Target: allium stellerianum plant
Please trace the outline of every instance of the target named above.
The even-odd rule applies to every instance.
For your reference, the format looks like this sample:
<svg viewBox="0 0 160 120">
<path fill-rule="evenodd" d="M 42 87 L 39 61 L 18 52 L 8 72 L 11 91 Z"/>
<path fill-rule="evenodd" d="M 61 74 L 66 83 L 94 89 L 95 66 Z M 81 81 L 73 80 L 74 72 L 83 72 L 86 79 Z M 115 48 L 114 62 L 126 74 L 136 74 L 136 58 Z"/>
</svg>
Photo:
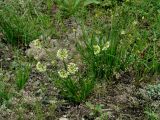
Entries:
<svg viewBox="0 0 160 120">
<path fill-rule="evenodd" d="M 86 78 L 82 78 L 81 75 L 78 70 L 79 70 L 78 66 L 74 63 L 73 62 L 67 63 L 66 61 L 68 57 L 68 51 L 65 49 L 59 49 L 57 52 L 57 58 L 59 58 L 63 63 L 64 68 L 63 68 L 58 71 L 59 77 L 59 83 L 61 90 L 63 96 L 69 100 L 73 102 L 79 103 L 80 102 L 86 99 L 86 98 L 90 93 L 92 90 L 94 86 L 94 83 L 92 79 Z"/>
<path fill-rule="evenodd" d="M 91 92 L 94 86 L 94 82 L 93 82 L 92 78 L 86 78 L 82 77 L 77 64 L 69 59 L 71 57 L 68 50 L 64 48 L 61 48 L 55 51 L 58 53 L 54 54 L 55 55 L 56 55 L 54 59 L 50 59 L 50 65 L 54 66 L 55 64 L 56 66 L 56 71 L 52 70 L 53 73 L 57 73 L 52 76 L 52 79 L 54 79 L 54 80 L 56 87 L 60 89 L 60 92 L 64 98 L 68 99 L 68 100 L 73 102 L 78 103 L 86 99 L 87 97 Z M 43 73 L 47 73 L 51 71 L 47 70 L 47 64 L 41 60 L 35 58 L 37 61 L 36 67 L 37 71 Z M 39 39 L 37 39 L 30 44 L 37 50 L 41 50 L 43 49 L 46 54 L 47 52 L 47 51 Z M 48 53 L 46 56 L 50 57 L 50 55 Z M 55 63 L 58 62 L 58 64 Z M 47 74 L 48 75 L 51 73 Z M 53 55 L 53 51 L 52 54 Z"/>
<path fill-rule="evenodd" d="M 82 57 L 85 62 L 87 67 L 87 71 L 88 71 L 94 75 L 96 79 L 97 78 L 105 78 L 107 76 L 108 78 L 111 74 L 112 70 L 112 63 L 116 62 L 112 59 L 114 59 L 114 46 L 110 44 L 113 42 L 103 35 L 91 34 L 86 32 L 86 34 L 84 31 L 84 37 L 82 41 L 79 41 L 79 43 L 77 43 L 77 48 Z"/>
<path fill-rule="evenodd" d="M 66 61 L 65 61 L 68 57 L 68 50 L 66 49 L 59 49 L 57 52 L 57 59 L 58 57 L 61 61 L 62 59 L 63 65 L 64 63 L 64 68 L 58 71 L 59 76 L 62 78 L 66 78 L 70 75 L 74 75 L 77 71 L 78 73 L 78 66 L 74 63 L 72 63 L 72 62 L 67 65 Z"/>
<path fill-rule="evenodd" d="M 62 78 L 66 78 L 69 76 L 67 75 L 72 75 L 76 73 L 77 71 L 78 73 L 78 67 L 75 63 L 71 62 L 67 64 L 66 61 L 68 57 L 68 50 L 66 49 L 59 49 L 57 52 L 57 58 L 61 60 L 63 62 L 64 66 L 65 67 L 58 72 L 60 77 Z M 64 73 L 64 77 L 63 75 Z"/>
</svg>

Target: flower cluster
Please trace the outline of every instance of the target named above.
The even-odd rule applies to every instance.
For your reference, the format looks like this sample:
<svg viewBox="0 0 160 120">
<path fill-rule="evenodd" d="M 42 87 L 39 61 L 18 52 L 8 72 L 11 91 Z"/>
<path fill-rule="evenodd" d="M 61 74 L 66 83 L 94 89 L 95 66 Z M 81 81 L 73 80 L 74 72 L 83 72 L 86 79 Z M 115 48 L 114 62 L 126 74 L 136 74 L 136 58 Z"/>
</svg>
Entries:
<svg viewBox="0 0 160 120">
<path fill-rule="evenodd" d="M 107 50 L 110 46 L 110 42 L 108 41 L 107 41 L 102 49 L 103 50 Z"/>
<path fill-rule="evenodd" d="M 99 54 L 101 50 L 99 45 L 93 45 L 94 53 L 95 55 Z"/>
<path fill-rule="evenodd" d="M 40 72 L 45 72 L 47 67 L 46 65 L 41 63 L 42 62 L 38 62 L 36 66 L 36 69 Z"/>
<path fill-rule="evenodd" d="M 69 76 L 69 72 L 64 69 L 60 70 L 59 69 L 58 73 L 61 78 L 67 78 Z"/>
<path fill-rule="evenodd" d="M 97 55 L 101 52 L 101 49 L 99 45 L 93 45 L 94 54 Z M 102 49 L 102 51 L 107 50 L 110 46 L 110 42 L 108 40 L 104 45 Z"/>
<path fill-rule="evenodd" d="M 57 57 L 61 60 L 63 60 L 67 59 L 68 55 L 68 51 L 65 49 L 59 49 L 57 53 Z"/>
<path fill-rule="evenodd" d="M 51 61 L 52 66 L 55 66 L 56 65 L 56 61 L 54 60 Z"/>
<path fill-rule="evenodd" d="M 76 64 L 74 63 L 70 63 L 67 68 L 69 73 L 74 74 L 78 71 L 78 68 Z"/>
<path fill-rule="evenodd" d="M 59 72 L 58 70 L 58 73 L 61 78 L 67 78 L 69 75 L 74 74 L 78 71 L 78 68 L 76 64 L 74 63 L 69 63 L 67 66 L 67 70 L 63 69 L 62 68 Z"/>
<path fill-rule="evenodd" d="M 40 40 L 38 39 L 34 40 L 31 42 L 31 46 L 32 45 L 37 48 L 42 48 L 42 45 Z"/>
<path fill-rule="evenodd" d="M 61 60 L 63 60 L 64 64 L 65 67 L 66 65 L 65 69 L 62 69 L 58 71 L 59 76 L 62 78 L 67 78 L 69 75 L 74 74 L 78 71 L 78 68 L 76 64 L 74 63 L 69 63 L 67 66 L 64 60 L 67 59 L 68 55 L 68 50 L 64 49 L 59 49 L 57 52 L 57 57 Z"/>
<path fill-rule="evenodd" d="M 63 61 L 64 65 L 65 68 L 62 69 L 58 71 L 59 76 L 62 78 L 66 78 L 70 75 L 71 75 L 75 74 L 78 70 L 78 68 L 76 64 L 71 62 L 71 64 L 70 62 L 67 66 L 66 63 L 66 61 L 65 61 L 68 57 L 68 50 L 66 49 L 59 49 L 57 52 L 57 58 L 58 58 Z M 45 72 L 47 68 L 46 64 L 40 63 L 42 62 L 37 62 L 36 67 L 36 69 L 40 72 Z M 32 43 L 34 43 L 34 45 L 40 45 L 38 39 Z M 51 63 L 52 66 L 55 66 L 56 62 L 55 60 L 52 60 Z"/>
</svg>

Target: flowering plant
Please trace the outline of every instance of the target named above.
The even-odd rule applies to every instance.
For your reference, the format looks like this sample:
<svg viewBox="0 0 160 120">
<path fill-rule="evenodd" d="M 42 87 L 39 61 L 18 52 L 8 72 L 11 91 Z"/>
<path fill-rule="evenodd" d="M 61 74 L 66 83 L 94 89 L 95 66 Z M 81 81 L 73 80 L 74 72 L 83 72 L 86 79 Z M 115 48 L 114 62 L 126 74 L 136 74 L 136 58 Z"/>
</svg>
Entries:
<svg viewBox="0 0 160 120">
<path fill-rule="evenodd" d="M 112 45 L 112 41 L 108 39 L 104 35 L 98 34 L 90 34 L 86 32 L 84 32 L 83 37 L 84 37 L 83 40 L 85 41 L 81 41 L 77 43 L 77 48 L 84 60 L 88 69 L 95 77 L 96 78 L 103 78 L 108 77 L 113 74 L 114 69 L 118 69 L 119 66 L 118 65 L 120 59 L 118 58 L 116 58 L 115 48 L 116 47 Z"/>
<path fill-rule="evenodd" d="M 90 93 L 92 90 L 94 86 L 94 83 L 92 79 L 86 79 L 82 77 L 81 76 L 78 70 L 79 69 L 77 65 L 76 64 L 72 62 L 68 64 L 67 64 L 66 60 L 68 56 L 67 51 L 66 49 L 59 49 L 57 53 L 57 57 L 63 62 L 64 68 L 63 68 L 58 71 L 59 79 L 57 80 L 57 84 L 61 90 L 62 95 L 69 100 L 77 103 L 82 101 L 86 99 L 86 98 Z"/>
<path fill-rule="evenodd" d="M 45 56 L 48 56 L 49 59 L 49 65 L 53 66 L 57 66 L 54 68 L 56 68 L 54 72 L 53 68 L 52 70 L 47 69 L 49 68 L 47 62 L 46 62 L 47 60 L 40 59 L 36 59 L 34 55 L 34 57 L 38 62 L 37 61 L 36 67 L 37 71 L 42 73 L 46 73 L 47 76 L 52 78 L 53 79 L 56 86 L 60 91 L 62 96 L 68 100 L 73 102 L 78 103 L 84 100 L 88 97 L 92 90 L 94 86 L 94 79 L 90 77 L 83 77 L 83 74 L 80 72 L 78 64 L 76 62 L 70 61 L 71 56 L 69 54 L 69 50 L 65 49 L 64 47 L 54 51 L 56 51 L 58 52 L 53 55 L 57 55 L 54 57 L 50 56 L 50 54 L 47 54 L 47 48 L 44 47 L 43 41 L 37 39 L 33 41 L 30 46 L 33 48 L 40 49 L 38 50 L 43 50 L 47 55 Z M 52 58 L 49 58 L 49 57 L 53 57 Z M 98 55 L 98 50 L 97 53 Z"/>
</svg>

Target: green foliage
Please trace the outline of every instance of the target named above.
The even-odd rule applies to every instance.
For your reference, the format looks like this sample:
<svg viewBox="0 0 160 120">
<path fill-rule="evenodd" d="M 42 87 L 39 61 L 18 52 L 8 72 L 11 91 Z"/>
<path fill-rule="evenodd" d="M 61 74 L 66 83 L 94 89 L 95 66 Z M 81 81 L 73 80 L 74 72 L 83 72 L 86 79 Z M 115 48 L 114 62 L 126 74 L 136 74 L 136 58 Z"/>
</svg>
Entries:
<svg viewBox="0 0 160 120">
<path fill-rule="evenodd" d="M 129 39 L 133 39 L 133 43 L 130 45 L 132 46 L 130 50 L 129 49 L 130 55 L 134 60 L 132 64 L 133 70 L 134 68 L 137 72 L 136 75 L 142 77 L 143 74 L 149 74 L 147 73 L 153 74 L 157 72 L 159 72 L 158 66 L 160 65 L 160 61 L 158 58 L 159 51 L 157 45 L 157 43 L 159 38 L 159 34 L 155 28 L 155 27 L 159 26 L 160 26 L 160 24 L 157 23 L 159 20 L 158 16 L 159 16 L 158 12 L 159 6 L 158 8 L 159 5 L 158 1 L 153 1 L 145 0 L 143 1 L 137 2 L 139 1 L 131 1 L 127 3 L 123 4 L 122 14 L 121 14 L 124 19 L 120 21 L 125 21 L 125 29 L 133 36 Z M 131 24 L 131 21 L 137 21 L 137 25 L 134 28 L 130 26 L 129 21 Z M 147 9 L 149 5 L 151 9 Z M 129 19 L 131 20 L 127 20 L 128 18 L 128 16 L 130 16 Z M 154 24 L 156 23 L 156 26 Z"/>
<path fill-rule="evenodd" d="M 94 18 L 94 23 L 93 28 L 83 28 L 83 37 L 81 41 L 78 41 L 77 47 L 83 59 L 87 66 L 88 70 L 94 73 L 95 77 L 101 78 L 105 77 L 109 78 L 115 72 L 119 72 L 119 70 L 127 71 L 133 69 L 138 80 L 144 75 L 149 73 L 154 74 L 159 71 L 160 61 L 158 57 L 159 52 L 157 45 L 159 33 L 158 32 L 154 33 L 147 28 L 154 29 L 155 27 L 152 22 L 156 23 L 157 26 L 159 20 L 158 17 L 158 13 L 152 11 L 158 11 L 157 7 L 154 7 L 155 3 L 150 2 L 146 0 L 145 2 L 140 2 L 139 4 L 136 2 L 127 2 L 122 4 L 122 6 L 117 6 L 109 13 L 111 22 L 107 25 L 100 21 Z M 95 45 L 100 47 L 100 51 L 98 54 L 94 54 L 94 47 Z M 102 50 L 107 42 L 111 43 L 107 50 Z M 152 8 L 153 6 L 152 10 L 144 11 L 147 7 L 148 3 Z M 154 16 L 151 21 L 150 16 Z M 101 33 L 96 33 L 98 29 Z M 142 4 L 143 8 L 138 7 Z M 157 31 L 156 29 L 152 31 Z M 101 26 L 101 28 L 98 27 Z"/>
<path fill-rule="evenodd" d="M 24 43 L 28 43 L 43 34 L 54 34 L 54 30 L 50 16 L 44 13 L 42 8 L 40 7 L 43 3 L 43 1 L 35 1 L 27 0 L 23 1 L 15 0 L 13 1 L 6 1 L 0 2 L 1 7 L 0 16 L 1 19 L 0 24 L 0 28 L 3 33 L 5 37 L 7 42 L 9 42 L 13 44 Z M 44 11 L 46 11 L 45 8 Z"/>
<path fill-rule="evenodd" d="M 96 116 L 96 119 L 94 120 L 108 120 L 107 113 L 104 113 L 102 108 L 103 108 L 104 105 L 102 104 L 97 104 L 95 105 L 89 102 L 86 102 L 86 106 L 90 109 L 90 116 L 93 116 L 95 118 Z"/>
<path fill-rule="evenodd" d="M 90 78 L 85 79 L 83 78 L 75 79 L 67 78 L 69 79 L 59 80 L 59 85 L 58 85 L 62 93 L 62 94 L 64 97 L 65 98 L 72 102 L 79 103 L 86 100 L 87 97 L 89 96 L 93 89 L 95 83 L 94 82 L 93 78 L 88 79 Z"/>
<path fill-rule="evenodd" d="M 6 77 L 3 70 L 1 68 L 0 71 L 0 106 L 4 103 L 5 103 L 10 99 L 11 95 L 9 87 L 4 80 L 5 80 L 5 76 Z"/>
<path fill-rule="evenodd" d="M 158 115 L 155 111 L 150 108 L 148 108 L 143 112 L 146 114 L 147 118 L 147 120 L 159 120 L 159 116 Z"/>
<path fill-rule="evenodd" d="M 89 108 L 91 111 L 90 115 L 99 116 L 99 114 L 102 114 L 102 109 L 103 105 L 102 104 L 98 105 L 100 104 L 96 105 L 94 105 L 89 102 L 86 102 L 86 106 L 89 107 Z"/>
<path fill-rule="evenodd" d="M 5 83 L 6 82 L 0 81 L 0 105 L 2 105 L 2 104 L 10 99 L 11 95 L 7 89 L 7 87 Z"/>
<path fill-rule="evenodd" d="M 101 0 L 101 6 L 104 7 L 112 7 L 121 2 L 123 2 L 123 0 Z"/>
<path fill-rule="evenodd" d="M 65 12 L 63 13 L 67 16 L 71 16 L 77 14 L 79 11 L 79 13 L 83 12 L 84 8 L 89 5 L 92 4 L 97 4 L 101 3 L 97 0 L 67 0 L 61 1 L 63 0 L 59 0 L 55 1 L 57 2 L 61 10 Z"/>
<path fill-rule="evenodd" d="M 26 82 L 28 81 L 31 69 L 31 66 L 27 64 L 28 65 L 21 66 L 17 68 L 16 69 L 16 82 L 17 88 L 20 90 L 24 88 L 22 87 L 24 87 Z"/>
<path fill-rule="evenodd" d="M 45 119 L 44 116 L 41 104 L 37 102 L 36 102 L 35 106 L 36 120 L 44 120 Z"/>
</svg>

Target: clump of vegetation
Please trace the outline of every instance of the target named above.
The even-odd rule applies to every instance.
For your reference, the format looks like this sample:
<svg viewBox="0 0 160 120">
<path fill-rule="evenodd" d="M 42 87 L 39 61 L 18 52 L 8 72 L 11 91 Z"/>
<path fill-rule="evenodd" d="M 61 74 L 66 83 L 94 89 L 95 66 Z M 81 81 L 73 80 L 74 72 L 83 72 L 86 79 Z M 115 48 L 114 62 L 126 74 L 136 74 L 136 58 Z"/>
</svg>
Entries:
<svg viewBox="0 0 160 120">
<path fill-rule="evenodd" d="M 77 15 L 78 13 L 79 15 L 82 14 L 82 12 L 84 12 L 85 8 L 87 6 L 91 4 L 99 4 L 100 3 L 98 0 L 64 0 L 65 1 L 57 0 L 56 2 L 57 2 L 57 3 L 60 8 L 62 12 L 63 10 L 65 16 L 74 16 Z M 78 12 L 80 12 L 80 14 Z"/>
<path fill-rule="evenodd" d="M 16 69 L 16 84 L 18 89 L 20 90 L 24 87 L 26 82 L 28 81 L 31 69 L 31 66 L 29 65 L 23 65 L 17 68 Z"/>
<path fill-rule="evenodd" d="M 1 105 L 7 102 L 11 97 L 10 91 L 6 90 L 8 89 L 6 83 L 2 81 L 0 81 L 0 105 Z"/>
<path fill-rule="evenodd" d="M 108 119 L 106 114 L 103 114 L 103 109 L 102 109 L 104 105 L 103 104 L 99 104 L 95 105 L 89 102 L 86 102 L 86 106 L 91 110 L 90 115 L 92 116 L 96 116 L 97 118 L 96 119 L 98 120 L 98 118 L 103 119 Z M 99 116 L 100 116 L 100 117 L 99 118 Z"/>
<path fill-rule="evenodd" d="M 144 113 L 146 114 L 148 120 L 159 120 L 159 116 L 158 115 L 155 111 L 156 110 L 150 109 L 152 108 L 147 108 Z"/>
<path fill-rule="evenodd" d="M 12 96 L 11 93 L 10 88 L 7 87 L 9 87 L 5 80 L 6 78 L 7 80 L 6 76 L 7 77 L 2 69 L 0 69 L 0 106 L 7 103 L 11 97 Z"/>
<path fill-rule="evenodd" d="M 6 1 L 0 2 L 1 7 L 0 16 L 1 19 L 0 24 L 0 28 L 3 33 L 5 37 L 5 41 L 9 42 L 13 44 L 18 44 L 16 45 L 23 43 L 27 44 L 37 37 L 44 33 L 49 34 L 54 34 L 54 28 L 52 25 L 52 20 L 49 15 L 48 15 L 44 13 L 45 9 L 47 10 L 47 8 L 43 8 L 39 7 L 43 4 L 43 1 L 35 1 L 33 4 L 33 1 L 27 0 L 13 0 L 15 1 L 8 0 L 10 1 Z"/>
</svg>

